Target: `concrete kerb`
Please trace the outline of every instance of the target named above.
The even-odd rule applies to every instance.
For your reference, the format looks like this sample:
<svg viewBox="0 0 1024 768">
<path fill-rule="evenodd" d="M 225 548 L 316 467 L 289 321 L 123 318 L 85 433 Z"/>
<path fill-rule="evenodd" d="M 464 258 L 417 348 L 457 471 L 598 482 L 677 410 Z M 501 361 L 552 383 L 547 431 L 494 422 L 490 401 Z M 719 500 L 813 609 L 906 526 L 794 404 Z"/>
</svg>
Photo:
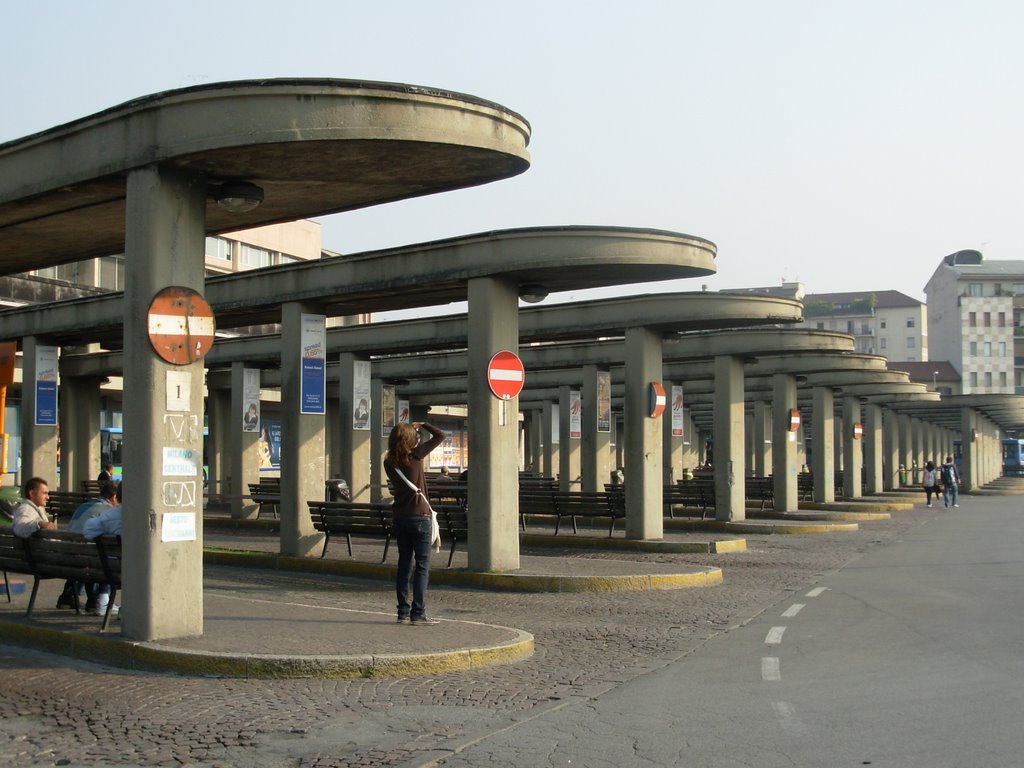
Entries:
<svg viewBox="0 0 1024 768">
<path fill-rule="evenodd" d="M 80 631 L 58 629 L 12 621 L 0 620 L 0 642 L 100 664 L 137 671 L 174 673 L 179 675 L 256 679 L 315 678 L 351 679 L 384 676 L 413 676 L 439 674 L 510 663 L 529 657 L 534 652 L 534 639 L 531 633 L 512 628 L 502 628 L 513 635 L 510 640 L 489 645 L 428 653 L 332 655 L 292 655 L 212 652 L 176 648 L 157 642 L 137 642 Z"/>
<path fill-rule="evenodd" d="M 521 543 L 526 546 L 535 547 L 573 548 L 652 553 L 688 553 L 715 554 L 747 551 L 747 540 L 740 538 L 734 539 L 685 542 L 658 540 L 639 540 L 605 537 L 557 536 L 549 534 L 521 534 Z"/>
<path fill-rule="evenodd" d="M 854 522 L 842 523 L 825 522 L 811 523 L 776 521 L 760 521 L 756 520 L 744 521 L 690 520 L 676 518 L 664 521 L 666 529 L 689 531 L 712 531 L 739 534 L 759 534 L 763 535 L 786 534 L 822 534 L 842 532 L 850 532 L 858 530 L 858 524 Z"/>
</svg>

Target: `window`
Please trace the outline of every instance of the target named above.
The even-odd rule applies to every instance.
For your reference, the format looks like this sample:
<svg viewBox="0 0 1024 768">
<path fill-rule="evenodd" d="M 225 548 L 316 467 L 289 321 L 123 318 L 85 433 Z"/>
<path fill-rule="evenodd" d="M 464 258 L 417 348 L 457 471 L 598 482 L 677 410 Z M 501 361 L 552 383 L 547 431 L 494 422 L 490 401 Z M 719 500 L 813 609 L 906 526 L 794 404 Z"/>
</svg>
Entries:
<svg viewBox="0 0 1024 768">
<path fill-rule="evenodd" d="M 1024 283 L 1014 283 L 1013 289 L 1015 295 L 1024 295 Z"/>
<path fill-rule="evenodd" d="M 914 328 L 915 326 L 915 319 L 912 317 L 908 317 L 906 323 L 906 327 L 909 328 Z"/>
<path fill-rule="evenodd" d="M 816 328 L 819 330 L 824 330 L 825 328 L 825 323 L 820 321 L 816 323 Z"/>
<path fill-rule="evenodd" d="M 853 320 L 846 321 L 847 326 L 846 331 L 847 333 L 851 334 L 855 333 L 854 322 Z"/>
<path fill-rule="evenodd" d="M 880 329 L 886 329 L 887 325 L 886 326 L 886 321 L 885 319 L 881 319 L 879 320 L 880 324 Z"/>
<path fill-rule="evenodd" d="M 986 341 L 983 346 L 984 350 L 984 357 L 992 357 L 992 342 Z"/>
<path fill-rule="evenodd" d="M 991 327 L 991 312 L 983 312 L 983 327 Z"/>
<path fill-rule="evenodd" d="M 1007 348 L 1006 342 L 999 342 L 998 349 L 998 354 L 1000 358 L 1006 358 Z"/>
<path fill-rule="evenodd" d="M 1005 388 L 1007 387 L 1007 375 L 1005 371 L 999 373 L 999 381 L 1000 387 Z"/>
<path fill-rule="evenodd" d="M 968 323 L 969 327 L 977 327 L 977 319 L 976 312 L 969 312 L 969 321 Z"/>
<path fill-rule="evenodd" d="M 123 290 L 125 286 L 124 282 L 125 270 L 125 261 L 123 256 L 109 256 L 100 258 L 99 269 L 99 287 L 109 290 Z"/>
<path fill-rule="evenodd" d="M 880 337 L 879 342 L 880 349 L 885 350 L 887 347 L 887 339 L 885 338 L 881 338 Z"/>
<path fill-rule="evenodd" d="M 998 327 L 1006 327 L 1006 312 L 998 312 Z"/>
<path fill-rule="evenodd" d="M 980 283 L 968 283 L 968 295 L 972 297 L 980 297 L 983 295 L 982 284 Z"/>
<path fill-rule="evenodd" d="M 978 381 L 977 372 L 972 371 L 969 378 L 971 387 L 975 389 L 978 385 Z"/>
<path fill-rule="evenodd" d="M 231 242 L 223 238 L 217 237 L 205 237 L 205 253 L 208 258 L 213 258 L 230 262 L 232 259 L 232 253 Z"/>
<path fill-rule="evenodd" d="M 992 372 L 984 372 L 984 387 L 992 387 Z"/>
<path fill-rule="evenodd" d="M 240 247 L 240 260 L 243 265 L 253 267 L 264 267 L 273 265 L 273 252 L 264 249 L 242 243 Z"/>
<path fill-rule="evenodd" d="M 906 345 L 907 349 L 911 349 L 915 348 L 916 343 L 914 337 L 907 337 L 907 341 Z"/>
<path fill-rule="evenodd" d="M 869 323 L 862 323 L 861 330 L 861 335 L 871 335 L 871 329 Z"/>
<path fill-rule="evenodd" d="M 972 357 L 977 357 L 978 351 L 977 342 L 972 340 L 969 344 L 969 355 Z"/>
</svg>

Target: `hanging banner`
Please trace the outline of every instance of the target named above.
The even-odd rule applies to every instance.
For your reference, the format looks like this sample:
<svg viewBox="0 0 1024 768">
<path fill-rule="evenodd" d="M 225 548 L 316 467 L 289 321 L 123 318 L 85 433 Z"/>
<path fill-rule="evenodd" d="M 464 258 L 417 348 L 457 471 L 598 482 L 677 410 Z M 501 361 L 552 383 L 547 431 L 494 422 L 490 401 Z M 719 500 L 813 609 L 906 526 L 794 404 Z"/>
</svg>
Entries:
<svg viewBox="0 0 1024 768">
<path fill-rule="evenodd" d="M 597 432 L 611 432 L 611 382 L 610 371 L 597 371 Z"/>
<path fill-rule="evenodd" d="M 582 435 L 582 403 L 581 392 L 578 390 L 570 390 L 569 395 L 569 406 L 570 410 L 569 417 L 570 438 L 575 439 L 580 439 Z"/>
<path fill-rule="evenodd" d="M 551 439 L 551 445 L 560 445 L 560 415 L 558 403 L 553 403 L 551 407 Z"/>
<path fill-rule="evenodd" d="M 325 382 L 326 344 L 325 315 L 301 314 L 300 319 L 301 371 L 300 404 L 300 414 L 325 414 L 326 389 Z"/>
<path fill-rule="evenodd" d="M 397 402 L 398 406 L 397 423 L 409 423 L 410 419 L 410 405 L 408 400 L 399 399 Z"/>
<path fill-rule="evenodd" d="M 259 394 L 260 384 L 260 370 L 247 368 L 242 370 L 243 378 L 243 394 L 242 399 L 243 407 L 242 432 L 255 432 L 259 431 L 260 411 L 260 398 Z"/>
<path fill-rule="evenodd" d="M 371 366 L 369 361 L 358 361 L 353 362 L 353 400 L 354 405 L 353 414 L 353 430 L 370 431 L 371 396 Z"/>
<path fill-rule="evenodd" d="M 381 426 L 381 434 L 385 437 L 389 436 L 391 430 L 396 424 L 395 386 L 384 385 L 382 389 Z"/>
<path fill-rule="evenodd" d="M 58 410 L 57 393 L 58 369 L 58 347 L 44 346 L 37 346 L 36 351 L 36 372 L 35 389 L 36 395 L 35 424 L 42 426 L 56 426 Z"/>
<path fill-rule="evenodd" d="M 684 437 L 684 418 L 683 387 L 680 385 L 671 385 L 671 433 L 672 437 Z"/>
</svg>

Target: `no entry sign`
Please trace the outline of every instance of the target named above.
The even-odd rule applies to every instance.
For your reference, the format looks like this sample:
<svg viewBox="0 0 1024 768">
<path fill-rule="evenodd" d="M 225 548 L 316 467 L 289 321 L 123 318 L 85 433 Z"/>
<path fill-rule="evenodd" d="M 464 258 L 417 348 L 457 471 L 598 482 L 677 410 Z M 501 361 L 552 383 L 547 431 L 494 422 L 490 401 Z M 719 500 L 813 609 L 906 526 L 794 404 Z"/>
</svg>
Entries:
<svg viewBox="0 0 1024 768">
<path fill-rule="evenodd" d="M 185 365 L 201 359 L 212 346 L 214 339 L 214 319 L 211 307 L 200 294 L 191 288 L 179 287 L 169 287 L 160 291 L 153 299 L 148 314 L 148 334 L 153 348 L 162 359 L 174 365 Z"/>
<path fill-rule="evenodd" d="M 508 351 L 502 351 L 495 354 L 490 360 L 487 370 L 488 383 L 494 395 L 502 399 L 510 399 L 518 396 L 523 388 L 525 379 L 524 367 L 521 360 L 515 353 Z"/>
</svg>

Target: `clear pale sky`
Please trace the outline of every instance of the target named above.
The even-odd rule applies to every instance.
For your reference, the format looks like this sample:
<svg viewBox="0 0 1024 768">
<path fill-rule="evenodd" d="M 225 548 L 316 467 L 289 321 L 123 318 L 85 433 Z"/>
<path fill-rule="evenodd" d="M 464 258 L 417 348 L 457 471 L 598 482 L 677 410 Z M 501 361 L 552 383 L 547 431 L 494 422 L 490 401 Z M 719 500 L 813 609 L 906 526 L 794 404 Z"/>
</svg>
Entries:
<svg viewBox="0 0 1024 768">
<path fill-rule="evenodd" d="M 1022 219 L 1024 4 L 1008 0 L 788 1 L 576 2 L 341 2 L 82 2 L 35 0 L 1 5 L 3 99 L 0 108 L 0 142 L 17 138 L 140 96 L 183 86 L 246 78 L 331 77 L 403 82 L 462 92 L 494 101 L 524 116 L 532 124 L 532 167 L 520 177 L 482 187 L 322 218 L 324 247 L 347 253 L 510 227 L 582 224 L 660 228 L 707 238 L 718 245 L 717 276 L 639 289 L 713 290 L 801 281 L 810 292 L 895 289 L 923 301 L 923 287 L 944 254 L 977 247 L 991 260 L 1024 258 Z"/>
</svg>

